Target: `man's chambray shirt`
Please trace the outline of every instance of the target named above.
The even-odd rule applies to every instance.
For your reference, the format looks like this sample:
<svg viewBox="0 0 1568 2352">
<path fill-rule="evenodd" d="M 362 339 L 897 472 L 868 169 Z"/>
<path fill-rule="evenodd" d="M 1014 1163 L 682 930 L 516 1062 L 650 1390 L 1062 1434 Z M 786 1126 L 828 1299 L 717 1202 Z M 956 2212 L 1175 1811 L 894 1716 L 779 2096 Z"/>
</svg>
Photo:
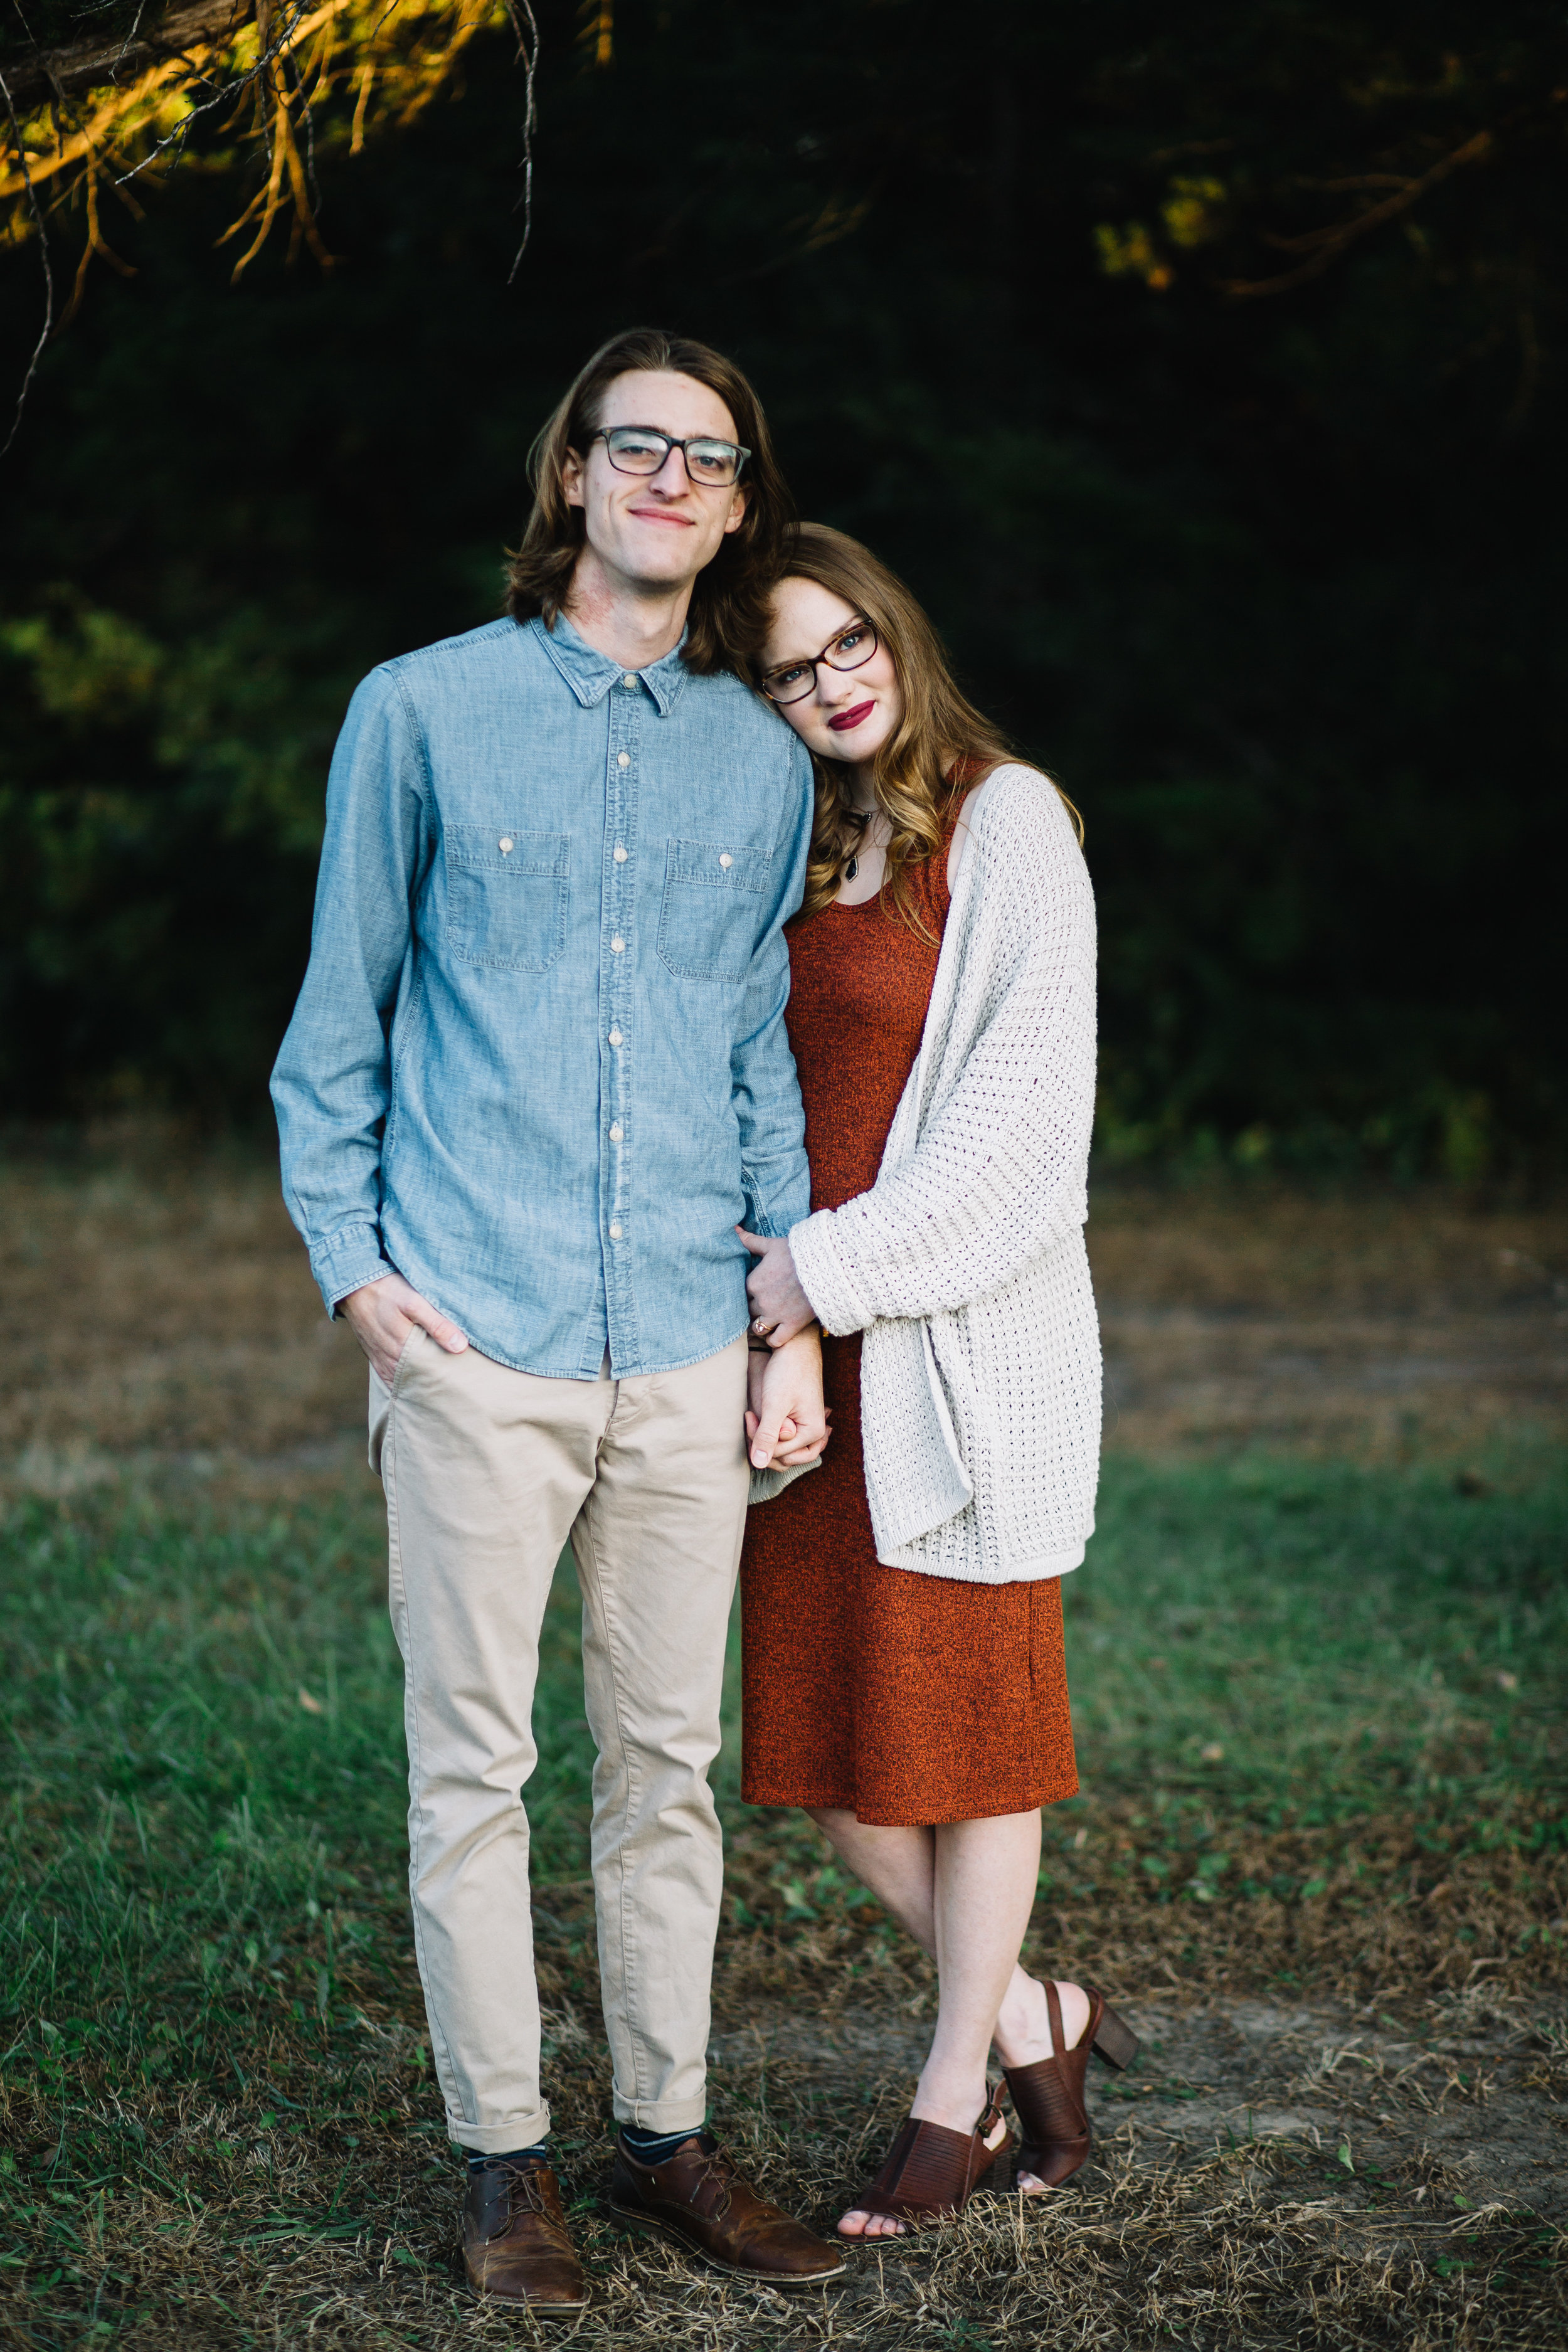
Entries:
<svg viewBox="0 0 1568 2352">
<path fill-rule="evenodd" d="M 542 1375 L 592 1379 L 608 1352 L 616 1377 L 674 1369 L 714 1354 L 745 1329 L 748 1257 L 733 1226 L 781 1235 L 810 1209 L 801 1100 L 784 1024 L 789 969 L 782 926 L 801 900 L 812 815 L 811 764 L 797 738 L 733 677 L 694 677 L 676 653 L 634 675 L 590 648 L 568 625 L 506 620 L 383 665 L 356 690 L 332 764 L 310 968 L 273 1076 L 286 1196 L 330 1311 L 351 1290 L 395 1268 L 493 1360 Z"/>
</svg>

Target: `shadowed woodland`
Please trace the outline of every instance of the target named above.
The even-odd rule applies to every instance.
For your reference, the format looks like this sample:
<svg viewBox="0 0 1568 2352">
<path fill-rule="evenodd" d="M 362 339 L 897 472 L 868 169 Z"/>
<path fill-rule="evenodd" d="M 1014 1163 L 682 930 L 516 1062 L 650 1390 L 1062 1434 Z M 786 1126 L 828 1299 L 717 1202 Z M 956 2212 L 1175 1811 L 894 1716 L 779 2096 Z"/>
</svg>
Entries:
<svg viewBox="0 0 1568 2352">
<path fill-rule="evenodd" d="M 56 318 L 9 459 L 0 634 L 0 1037 L 7 1106 L 37 1116 L 153 1100 L 249 1118 L 302 966 L 325 759 L 350 688 L 374 660 L 492 615 L 502 546 L 521 524 L 529 438 L 584 351 L 629 318 L 667 320 L 736 352 L 762 386 L 802 509 L 863 534 L 906 572 L 939 618 L 973 694 L 1061 777 L 1086 814 L 1104 940 L 1104 1153 L 1444 1171 L 1467 1182 L 1555 1167 L 1568 1114 L 1553 1034 L 1562 983 L 1563 170 L 1568 37 L 1549 6 L 1190 7 L 994 5 L 963 20 L 927 0 L 790 5 L 420 6 L 241 11 L 212 46 L 159 55 L 156 11 L 26 2 L 0 29 L 12 108 L 0 316 L 17 386 L 41 320 L 47 249 Z M 531 95 L 531 230 L 517 260 Z"/>
</svg>

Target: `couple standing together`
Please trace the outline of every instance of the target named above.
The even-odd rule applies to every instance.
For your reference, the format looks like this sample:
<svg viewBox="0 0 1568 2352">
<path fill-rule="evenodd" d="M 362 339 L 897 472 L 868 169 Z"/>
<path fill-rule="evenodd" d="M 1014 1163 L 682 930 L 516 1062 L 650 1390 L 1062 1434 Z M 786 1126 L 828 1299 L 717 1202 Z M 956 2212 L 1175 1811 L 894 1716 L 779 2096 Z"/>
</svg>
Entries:
<svg viewBox="0 0 1568 2352">
<path fill-rule="evenodd" d="M 726 1627 L 738 1564 L 743 1588 L 745 1799 L 808 1810 L 847 1865 L 938 1963 L 940 2018 L 907 2123 L 839 2228 L 841 2241 L 915 2227 L 1007 2179 L 1015 2144 L 985 2074 L 994 2046 L 1019 2126 L 1016 2184 L 1026 2192 L 1066 2179 L 1089 2148 L 1082 2082 L 1090 2049 L 1124 2063 L 1136 2045 L 1098 1995 L 1019 1967 L 1039 1866 L 1040 1807 L 1076 1790 L 1058 1579 L 1082 1560 L 1097 1480 L 1100 1363 L 1083 1231 L 1095 1042 L 1093 899 L 1068 807 L 959 694 L 925 614 L 868 550 L 821 526 L 794 526 L 758 399 L 740 370 L 703 345 L 643 330 L 615 338 L 583 370 L 535 449 L 536 505 L 511 568 L 508 619 L 382 666 L 357 690 L 334 758 L 310 969 L 274 1076 L 286 1193 L 329 1310 L 349 1320 L 371 1364 L 371 1447 L 388 1502 L 391 1609 L 405 1667 L 413 1924 L 449 2136 L 467 2152 L 464 2254 L 476 2289 L 549 2315 L 580 2310 L 586 2293 L 550 2162 L 531 1929 L 527 1811 L 539 1632 L 558 1555 L 570 1539 L 580 1575 L 586 1711 L 595 1743 L 591 1853 L 617 2134 L 609 2208 L 735 2275 L 812 2286 L 844 2268 L 837 2248 L 757 2196 L 706 2128 L 705 2067 L 722 1845 L 706 1772 L 718 1747 Z"/>
</svg>

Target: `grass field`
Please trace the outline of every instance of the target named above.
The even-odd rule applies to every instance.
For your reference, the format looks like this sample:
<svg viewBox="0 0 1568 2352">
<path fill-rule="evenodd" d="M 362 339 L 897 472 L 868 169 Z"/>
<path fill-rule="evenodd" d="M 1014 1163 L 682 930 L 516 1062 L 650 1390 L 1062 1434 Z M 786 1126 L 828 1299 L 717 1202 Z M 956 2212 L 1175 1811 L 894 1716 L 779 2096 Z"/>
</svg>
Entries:
<svg viewBox="0 0 1568 2352">
<path fill-rule="evenodd" d="M 444 2140 L 405 1930 L 400 1673 L 383 1604 L 380 1498 L 366 1476 L 318 1480 L 318 1492 L 216 1490 L 170 1474 L 12 1500 L 3 1525 L 7 1889 L 1 1942 L 0 2341 L 16 2345 L 461 2345 L 532 2339 L 534 2328 L 468 2305 L 454 2274 L 457 2165 Z M 1090 1973 L 1135 2003 L 1240 1994 L 1336 1999 L 1436 2050 L 1434 2021 L 1485 1994 L 1529 2053 L 1548 2102 L 1568 2095 L 1561 2018 L 1568 1946 L 1563 1758 L 1568 1689 L 1568 1475 L 1523 1444 L 1469 1466 L 1378 1467 L 1245 1453 L 1228 1461 L 1112 1459 L 1090 1560 L 1068 1586 L 1069 1662 L 1085 1793 L 1048 1814 L 1036 1944 L 1059 1972 Z M 783 2343 L 902 2346 L 1560 2346 L 1568 2336 L 1558 2237 L 1523 2207 L 1476 2206 L 1430 2157 L 1371 2171 L 1303 2139 L 1254 2137 L 1153 2169 L 1117 2148 L 1047 2210 L 992 2200 L 933 2241 L 858 2258 L 843 2289 L 795 2305 L 738 2291 L 610 2236 L 591 2201 L 608 2151 L 584 1839 L 588 1763 L 569 1561 L 550 1606 L 531 1809 L 557 2146 L 597 2289 L 582 2343 L 737 2352 Z M 728 1912 L 716 1984 L 715 2118 L 770 2189 L 826 2222 L 907 2096 L 907 2078 L 841 2041 L 829 2063 L 805 2030 L 925 2012 L 930 1976 L 797 1818 L 742 1808 L 731 1738 L 718 1779 L 730 1850 Z"/>
</svg>

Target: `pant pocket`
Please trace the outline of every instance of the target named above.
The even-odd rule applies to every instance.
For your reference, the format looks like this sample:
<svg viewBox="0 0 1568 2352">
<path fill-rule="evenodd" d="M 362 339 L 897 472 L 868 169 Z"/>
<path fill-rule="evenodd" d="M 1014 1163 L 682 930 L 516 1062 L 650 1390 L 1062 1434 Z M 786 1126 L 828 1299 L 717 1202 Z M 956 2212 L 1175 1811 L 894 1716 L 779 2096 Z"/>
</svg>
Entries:
<svg viewBox="0 0 1568 2352">
<path fill-rule="evenodd" d="M 428 1336 L 422 1326 L 416 1323 L 412 1325 L 400 1351 L 395 1370 L 390 1397 L 395 1400 L 403 1392 L 412 1360 L 417 1349 L 417 1345 L 426 1339 Z"/>
</svg>

